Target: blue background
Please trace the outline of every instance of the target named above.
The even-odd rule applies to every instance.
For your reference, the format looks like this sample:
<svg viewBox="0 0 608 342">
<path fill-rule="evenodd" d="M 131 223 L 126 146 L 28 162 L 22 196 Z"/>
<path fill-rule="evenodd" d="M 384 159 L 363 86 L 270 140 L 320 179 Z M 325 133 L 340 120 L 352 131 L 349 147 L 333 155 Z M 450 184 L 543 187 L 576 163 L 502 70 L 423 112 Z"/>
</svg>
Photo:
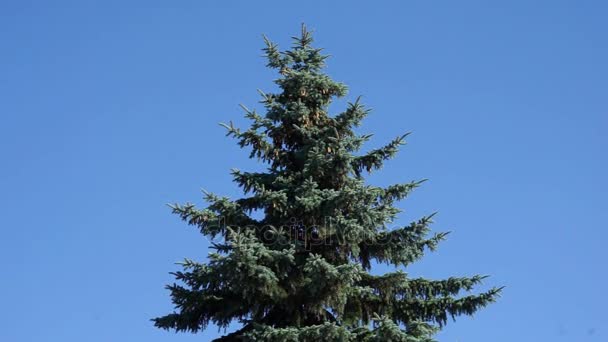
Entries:
<svg viewBox="0 0 608 342">
<path fill-rule="evenodd" d="M 207 240 L 170 213 L 164 203 L 192 201 L 203 206 L 200 188 L 234 197 L 240 194 L 229 175 L 229 168 L 258 169 L 216 123 L 231 120 L 245 128 L 239 103 L 260 109 L 256 89 L 272 90 L 275 76 L 261 57 L 262 32 L 286 48 L 304 21 L 316 32 L 316 44 L 332 55 L 326 72 L 351 87 L 346 101 L 364 94 L 363 101 L 374 110 L 360 131 L 376 134 L 368 148 L 379 146 L 406 131 L 414 132 L 400 155 L 369 181 L 379 185 L 429 177 L 424 186 L 402 204 L 403 212 L 397 226 L 439 209 L 435 229 L 454 231 L 437 251 L 406 271 L 412 275 L 439 278 L 453 275 L 490 274 L 487 285 L 507 285 L 501 300 L 471 318 L 461 317 L 438 336 L 441 341 L 608 341 L 606 260 L 608 109 L 608 4 L 603 1 L 304 1 L 0 1 L 0 212 L 1 222 L 0 341 L 202 341 L 220 335 L 214 326 L 200 335 L 176 334 L 155 329 L 148 319 L 170 312 L 171 304 L 163 285 L 172 281 L 173 263 L 185 257 L 203 260 L 207 254 Z M 331 110 L 335 114 L 345 107 L 341 100 Z"/>
</svg>

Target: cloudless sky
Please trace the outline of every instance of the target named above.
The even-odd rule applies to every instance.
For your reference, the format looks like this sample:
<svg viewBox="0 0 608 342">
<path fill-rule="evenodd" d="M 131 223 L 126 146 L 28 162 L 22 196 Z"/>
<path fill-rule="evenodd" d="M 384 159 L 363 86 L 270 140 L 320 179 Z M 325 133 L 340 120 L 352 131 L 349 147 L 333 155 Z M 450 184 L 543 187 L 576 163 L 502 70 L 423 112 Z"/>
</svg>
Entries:
<svg viewBox="0 0 608 342">
<path fill-rule="evenodd" d="M 407 131 L 414 131 L 405 149 L 369 182 L 380 185 L 429 177 L 430 181 L 400 205 L 404 210 L 396 226 L 438 210 L 435 230 L 453 232 L 438 250 L 407 270 L 411 276 L 440 277 L 491 274 L 483 288 L 506 285 L 502 299 L 473 316 L 459 318 L 438 336 L 441 341 L 479 342 L 548 341 L 608 341 L 607 299 L 608 145 L 608 2 L 580 0 L 562 1 L 205 1 L 6 1 L 0 1 L 0 261 L 0 341 L 204 341 L 223 334 L 214 326 L 197 336 L 156 330 L 148 319 L 171 312 L 172 306 L 164 285 L 173 281 L 174 263 L 186 257 L 204 261 L 209 242 L 170 213 L 165 203 L 190 201 L 203 206 L 200 189 L 235 197 L 240 193 L 229 174 L 229 168 L 259 169 L 216 123 L 231 120 L 246 128 L 238 103 L 259 109 L 257 89 L 272 90 L 275 73 L 265 68 L 261 53 L 263 32 L 286 48 L 304 21 L 316 34 L 316 44 L 332 55 L 326 72 L 351 88 L 346 101 L 363 94 L 363 102 L 374 109 L 359 131 L 376 134 L 367 148 L 374 148 Z M 344 109 L 344 101 L 336 102 L 331 113 Z M 375 272 L 389 271 L 384 265 Z"/>
</svg>

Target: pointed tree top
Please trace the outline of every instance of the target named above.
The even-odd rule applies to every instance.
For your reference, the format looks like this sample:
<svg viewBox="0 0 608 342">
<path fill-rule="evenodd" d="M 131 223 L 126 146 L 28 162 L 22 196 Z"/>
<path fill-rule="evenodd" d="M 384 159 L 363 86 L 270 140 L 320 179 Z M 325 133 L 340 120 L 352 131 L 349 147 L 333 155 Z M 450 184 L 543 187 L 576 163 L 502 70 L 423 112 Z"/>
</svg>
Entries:
<svg viewBox="0 0 608 342">
<path fill-rule="evenodd" d="M 299 48 L 304 49 L 309 48 L 311 44 L 313 41 L 312 32 L 307 30 L 306 24 L 302 23 L 301 26 L 301 33 L 300 38 L 296 36 L 292 37 L 295 41 L 295 48 Z"/>
</svg>

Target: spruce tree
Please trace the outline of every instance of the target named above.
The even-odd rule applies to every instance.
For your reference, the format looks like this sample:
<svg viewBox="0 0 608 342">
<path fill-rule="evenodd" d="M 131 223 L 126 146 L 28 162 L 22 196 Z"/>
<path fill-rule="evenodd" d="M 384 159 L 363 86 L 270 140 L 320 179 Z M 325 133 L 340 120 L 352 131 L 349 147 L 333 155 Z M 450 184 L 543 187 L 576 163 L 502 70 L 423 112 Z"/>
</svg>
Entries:
<svg viewBox="0 0 608 342">
<path fill-rule="evenodd" d="M 240 146 L 251 150 L 250 158 L 257 158 L 266 165 L 265 172 L 232 171 L 233 180 L 243 189 L 244 197 L 234 200 L 206 192 L 207 209 L 199 210 L 193 204 L 172 205 L 172 211 L 213 241 L 207 263 L 185 260 L 180 271 L 174 273 L 177 283 L 167 286 L 176 309 L 173 313 L 152 320 L 157 327 L 179 331 L 198 332 L 212 323 L 224 328 L 234 321 L 242 322 L 242 328 L 215 341 L 433 341 L 433 335 L 443 327 L 449 319 L 459 315 L 471 315 L 497 298 L 500 292 L 499 288 L 476 294 L 466 294 L 483 280 L 483 276 L 453 277 L 443 280 L 411 278 L 401 269 L 421 258 L 427 250 L 433 251 L 448 233 L 430 233 L 432 214 L 400 228 L 389 228 L 399 211 L 394 205 L 422 184 L 422 180 L 382 187 L 365 184 L 364 175 L 382 167 L 405 142 L 406 135 L 397 137 L 383 147 L 360 153 L 362 146 L 372 135 L 358 135 L 354 130 L 370 111 L 357 99 L 336 115 L 330 115 L 328 109 L 332 99 L 345 96 L 348 88 L 322 72 L 327 55 L 312 46 L 313 38 L 303 25 L 290 50 L 280 51 L 277 45 L 265 38 L 267 66 L 279 72 L 277 93 L 260 93 L 265 115 L 243 108 L 252 125 L 244 131 L 230 123 L 223 125 Z M 380 275 L 369 274 L 374 262 L 393 265 L 396 271 Z M 263 217 L 255 219 L 251 212 L 262 212 Z"/>
</svg>

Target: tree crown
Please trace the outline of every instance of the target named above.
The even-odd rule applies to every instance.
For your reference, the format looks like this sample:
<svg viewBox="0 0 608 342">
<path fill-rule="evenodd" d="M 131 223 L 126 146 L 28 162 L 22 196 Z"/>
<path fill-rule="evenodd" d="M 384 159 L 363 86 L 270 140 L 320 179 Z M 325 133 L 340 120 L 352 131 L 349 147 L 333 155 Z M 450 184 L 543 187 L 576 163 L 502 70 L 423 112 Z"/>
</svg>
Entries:
<svg viewBox="0 0 608 342">
<path fill-rule="evenodd" d="M 242 106 L 252 125 L 244 131 L 230 123 L 223 125 L 240 146 L 251 149 L 251 156 L 268 165 L 265 172 L 232 171 L 233 179 L 244 191 L 245 197 L 234 200 L 207 193 L 208 208 L 201 210 L 190 204 L 172 206 L 173 212 L 208 237 L 221 237 L 224 242 L 214 243 L 207 264 L 184 260 L 182 271 L 173 273 L 179 283 L 168 286 L 177 312 L 153 320 L 159 328 L 197 332 L 212 322 L 224 328 L 234 319 L 243 322 L 243 328 L 218 340 L 233 341 L 381 341 L 430 341 L 433 334 L 447 322 L 448 317 L 472 313 L 496 299 L 500 291 L 497 287 L 478 295 L 458 296 L 462 292 L 471 290 L 485 278 L 480 276 L 431 280 L 408 277 L 402 270 L 378 276 L 369 274 L 373 261 L 404 267 L 422 257 L 426 250 L 434 250 L 447 233 L 429 234 L 433 213 L 401 228 L 392 229 L 388 227 L 399 212 L 394 203 L 405 198 L 425 181 L 418 180 L 381 187 L 366 185 L 364 175 L 380 168 L 405 144 L 406 134 L 397 137 L 382 147 L 363 153 L 359 152 L 372 135 L 358 135 L 354 130 L 369 112 L 358 98 L 337 115 L 329 115 L 329 106 L 334 98 L 346 95 L 347 87 L 322 72 L 328 56 L 312 46 L 313 37 L 303 25 L 301 35 L 293 38 L 294 44 L 290 50 L 280 51 L 277 45 L 264 37 L 267 66 L 279 72 L 277 93 L 260 93 L 265 116 Z M 253 219 L 252 211 L 263 211 L 262 219 Z"/>
</svg>

